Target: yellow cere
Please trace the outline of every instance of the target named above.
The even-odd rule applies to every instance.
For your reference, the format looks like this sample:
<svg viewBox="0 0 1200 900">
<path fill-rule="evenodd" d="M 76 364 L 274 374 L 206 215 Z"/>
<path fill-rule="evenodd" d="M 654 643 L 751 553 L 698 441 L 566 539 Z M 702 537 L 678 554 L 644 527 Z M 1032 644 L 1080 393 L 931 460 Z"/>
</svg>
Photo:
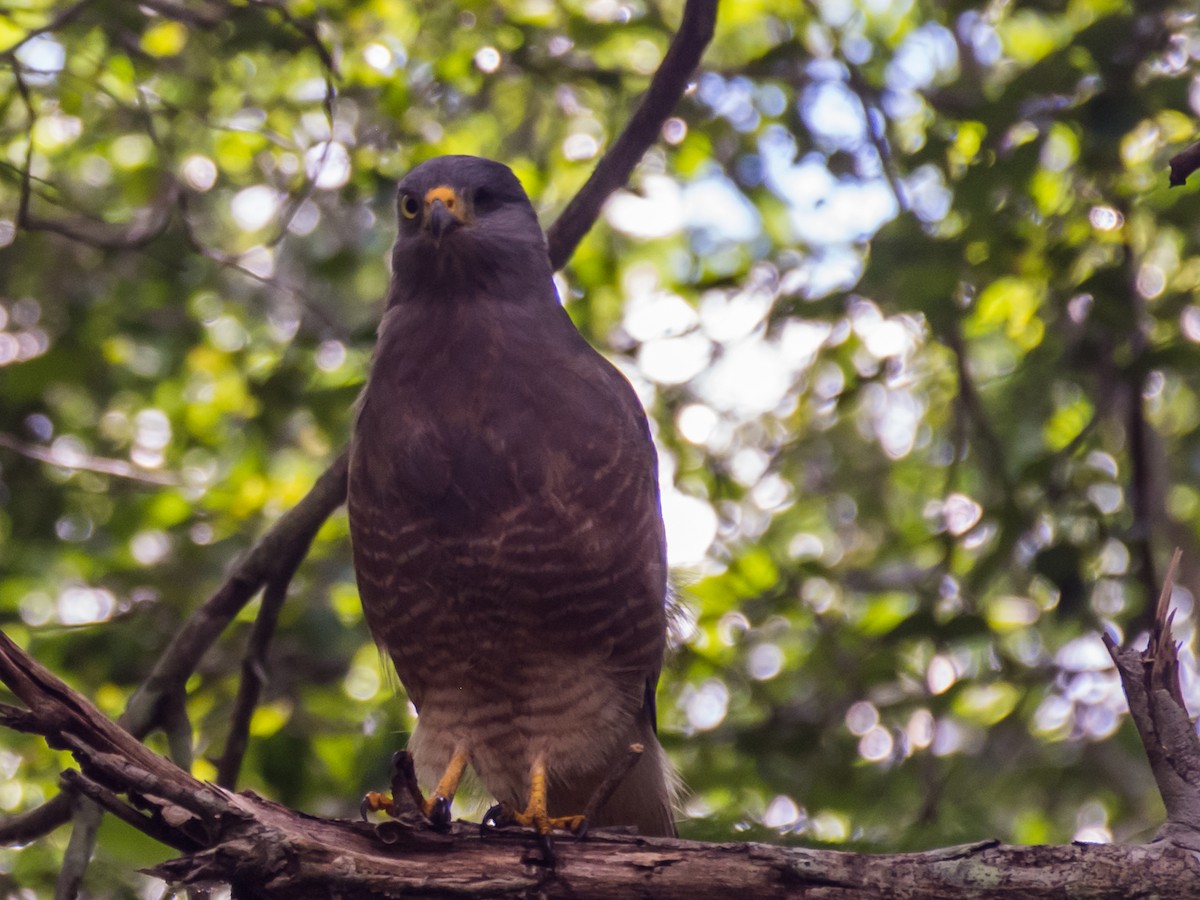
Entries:
<svg viewBox="0 0 1200 900">
<path fill-rule="evenodd" d="M 448 210 L 461 220 L 463 220 L 463 214 L 456 191 L 451 187 L 442 185 L 431 189 L 425 194 L 425 206 L 430 206 L 436 201 L 440 200 Z"/>
</svg>

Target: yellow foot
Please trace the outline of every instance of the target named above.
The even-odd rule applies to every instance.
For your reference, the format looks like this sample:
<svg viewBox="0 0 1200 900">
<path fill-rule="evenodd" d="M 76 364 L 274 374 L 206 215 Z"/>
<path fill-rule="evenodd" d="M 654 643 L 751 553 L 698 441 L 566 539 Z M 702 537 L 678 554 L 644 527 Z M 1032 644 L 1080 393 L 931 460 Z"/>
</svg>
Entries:
<svg viewBox="0 0 1200 900">
<path fill-rule="evenodd" d="M 365 822 L 370 812 L 381 812 L 394 817 L 396 813 L 396 806 L 391 795 L 372 791 L 365 794 L 360 804 L 360 814 Z"/>
<path fill-rule="evenodd" d="M 449 825 L 452 799 L 436 794 L 428 798 L 417 798 L 416 806 L 427 819 L 437 828 L 443 828 Z M 400 817 L 403 811 L 396 803 L 392 795 L 378 792 L 367 792 L 360 804 L 360 814 L 365 822 L 370 813 L 380 812 L 395 818 Z"/>
<path fill-rule="evenodd" d="M 499 803 L 489 809 L 483 820 L 483 825 L 494 825 L 500 827 L 511 825 L 532 828 L 540 835 L 547 835 L 556 829 L 570 832 L 577 835 L 584 833 L 587 827 L 586 816 L 580 815 L 550 817 L 542 810 L 536 809 L 532 806 L 523 812 L 517 810 L 505 803 Z"/>
<path fill-rule="evenodd" d="M 492 807 L 485 815 L 480 828 L 485 831 L 489 825 L 503 826 L 516 825 L 533 829 L 537 836 L 537 842 L 541 852 L 541 857 L 529 855 L 522 857 L 525 863 L 553 869 L 558 864 L 551 832 L 556 829 L 568 831 L 580 838 L 587 833 L 587 815 L 550 817 L 547 808 L 547 773 L 544 761 L 540 757 L 534 760 L 530 772 L 530 786 L 528 804 L 524 811 L 519 811 L 507 803 L 502 802 Z"/>
<path fill-rule="evenodd" d="M 360 805 L 360 813 L 365 820 L 370 812 L 383 812 L 394 817 L 398 816 L 400 809 L 394 798 L 402 792 L 408 795 L 417 809 L 439 830 L 447 828 L 451 821 L 451 809 L 452 801 L 468 760 L 468 756 L 465 751 L 460 750 L 455 752 L 448 766 L 430 798 L 422 797 L 416 778 L 411 755 L 406 751 L 397 752 L 392 758 L 392 795 L 368 791 Z"/>
<path fill-rule="evenodd" d="M 503 802 L 491 808 L 484 818 L 482 825 L 494 824 L 501 826 L 513 824 L 534 829 L 547 851 L 548 862 L 553 859 L 549 836 L 554 829 L 564 830 L 580 836 L 586 832 L 587 820 L 585 815 L 550 817 L 547 810 L 547 774 L 544 762 L 538 757 L 531 767 L 528 805 L 524 811 L 519 811 Z"/>
</svg>

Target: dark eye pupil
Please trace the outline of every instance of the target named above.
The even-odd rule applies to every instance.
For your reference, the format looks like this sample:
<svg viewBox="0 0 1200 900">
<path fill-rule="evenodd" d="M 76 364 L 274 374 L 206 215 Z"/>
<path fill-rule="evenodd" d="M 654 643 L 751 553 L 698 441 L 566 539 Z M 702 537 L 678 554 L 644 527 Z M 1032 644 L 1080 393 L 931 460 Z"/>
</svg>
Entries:
<svg viewBox="0 0 1200 900">
<path fill-rule="evenodd" d="M 487 209 L 495 206 L 494 197 L 491 192 L 485 189 L 478 189 L 475 194 L 474 201 L 477 209 Z"/>
<path fill-rule="evenodd" d="M 404 215 L 409 218 L 415 217 L 418 211 L 418 204 L 415 198 L 410 195 L 405 195 L 401 201 L 401 209 Z"/>
</svg>

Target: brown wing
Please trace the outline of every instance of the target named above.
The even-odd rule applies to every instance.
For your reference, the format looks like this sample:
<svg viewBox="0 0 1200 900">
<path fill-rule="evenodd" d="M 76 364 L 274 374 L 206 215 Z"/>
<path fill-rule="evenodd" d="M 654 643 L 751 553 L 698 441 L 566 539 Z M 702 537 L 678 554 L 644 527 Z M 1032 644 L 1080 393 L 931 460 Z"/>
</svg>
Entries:
<svg viewBox="0 0 1200 900">
<path fill-rule="evenodd" d="M 562 309 L 505 304 L 463 303 L 431 308 L 393 308 L 384 319 L 376 361 L 357 421 L 352 455 L 349 498 L 356 567 L 367 617 L 377 641 L 391 653 L 410 696 L 418 705 L 429 678 L 458 660 L 470 665 L 497 653 L 539 653 L 549 645 L 565 655 L 585 653 L 638 680 L 638 694 L 656 681 L 663 651 L 666 567 L 654 450 L 642 409 L 627 381 L 580 337 Z"/>
</svg>

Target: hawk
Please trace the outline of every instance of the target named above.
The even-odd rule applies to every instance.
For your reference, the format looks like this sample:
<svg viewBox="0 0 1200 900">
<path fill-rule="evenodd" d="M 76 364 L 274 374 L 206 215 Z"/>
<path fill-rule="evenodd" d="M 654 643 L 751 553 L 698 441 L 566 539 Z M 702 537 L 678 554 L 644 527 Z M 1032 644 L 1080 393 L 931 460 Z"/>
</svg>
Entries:
<svg viewBox="0 0 1200 900">
<path fill-rule="evenodd" d="M 580 336 L 558 299 L 543 233 L 528 197 L 509 167 L 466 155 L 428 160 L 411 171 L 397 187 L 398 235 L 392 254 L 392 278 L 371 369 L 352 433 L 348 503 L 355 569 L 366 620 L 377 643 L 389 654 L 419 718 L 408 745 L 421 783 L 437 785 L 422 806 L 434 823 L 446 823 L 459 779 L 469 764 L 510 820 L 548 835 L 552 827 L 579 827 L 586 802 L 635 741 L 646 752 L 589 824 L 633 825 L 646 835 L 674 835 L 669 765 L 656 736 L 655 692 L 665 649 L 667 574 L 655 452 L 643 409 L 627 380 Z"/>
</svg>

